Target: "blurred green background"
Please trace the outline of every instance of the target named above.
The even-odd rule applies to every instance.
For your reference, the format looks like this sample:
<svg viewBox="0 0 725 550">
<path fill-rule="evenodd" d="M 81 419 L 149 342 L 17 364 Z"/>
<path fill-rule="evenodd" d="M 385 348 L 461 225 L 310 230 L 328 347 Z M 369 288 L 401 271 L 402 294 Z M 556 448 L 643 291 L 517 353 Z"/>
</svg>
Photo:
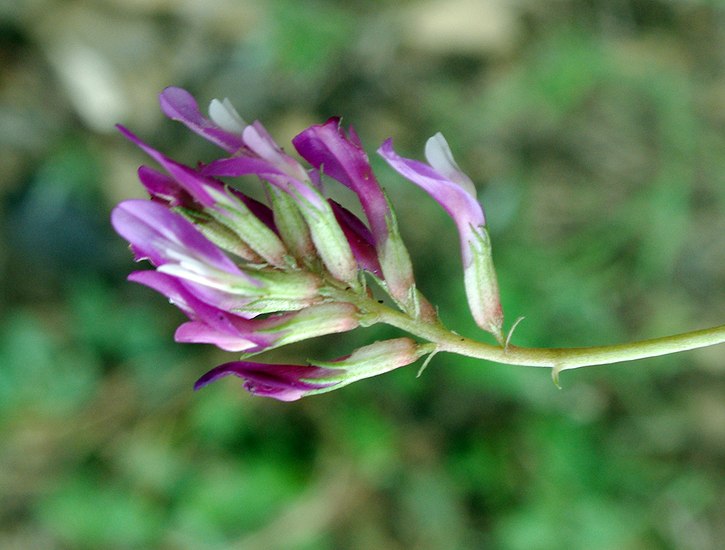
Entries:
<svg viewBox="0 0 725 550">
<path fill-rule="evenodd" d="M 247 121 L 259 117 L 282 144 L 309 124 L 337 115 L 357 128 L 370 154 L 390 135 L 402 155 L 421 158 L 424 140 L 439 129 L 447 136 L 460 164 L 477 181 L 489 221 L 508 323 L 525 314 L 513 340 L 518 345 L 554 346 L 606 344 L 725 323 L 725 9 L 719 2 L 672 0 L 301 1 L 297 0 L 9 0 L 0 9 L 0 549 L 275 549 L 716 549 L 725 539 L 725 349 L 718 347 L 670 357 L 564 373 L 562 391 L 553 386 L 548 372 L 439 355 L 419 379 L 413 366 L 331 393 L 288 404 L 248 396 L 234 378 L 194 393 L 191 384 L 206 370 L 233 357 L 207 346 L 176 345 L 172 333 L 183 316 L 152 291 L 124 281 L 134 267 L 125 243 L 108 227 L 109 210 L 120 199 L 143 196 L 134 168 L 146 159 L 112 129 L 120 121 L 152 144 L 188 164 L 212 158 L 215 148 L 161 116 L 155 95 L 166 85 L 186 86 L 205 104 L 213 97 L 229 97 Z M 414 258 L 419 285 L 453 329 L 481 339 L 466 309 L 454 225 L 429 197 L 373 158 Z M 276 359 L 331 358 L 387 334 L 369 329 L 277 352 Z"/>
</svg>

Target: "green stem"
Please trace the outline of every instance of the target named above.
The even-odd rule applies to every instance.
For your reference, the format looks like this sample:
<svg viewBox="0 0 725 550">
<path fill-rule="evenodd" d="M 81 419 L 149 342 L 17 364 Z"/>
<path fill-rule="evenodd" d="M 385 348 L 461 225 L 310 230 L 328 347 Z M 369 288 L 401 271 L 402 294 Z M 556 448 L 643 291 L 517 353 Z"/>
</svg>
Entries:
<svg viewBox="0 0 725 550">
<path fill-rule="evenodd" d="M 378 304 L 371 305 L 366 304 L 378 321 L 391 325 L 436 344 L 438 352 L 449 352 L 471 357 L 512 365 L 554 368 L 555 374 L 562 370 L 628 361 L 680 352 L 713 345 L 725 343 L 725 325 L 669 336 L 621 344 L 575 348 L 526 348 L 509 345 L 504 347 L 478 342 L 452 332 L 439 324 L 426 323 L 413 319 L 402 313 Z"/>
<path fill-rule="evenodd" d="M 366 326 L 380 322 L 393 326 L 436 345 L 436 352 L 448 352 L 510 365 L 552 368 L 555 382 L 560 371 L 590 366 L 622 362 L 670 354 L 725 343 L 725 325 L 668 336 L 613 345 L 571 348 L 527 348 L 509 345 L 503 347 L 476 341 L 450 331 L 439 322 L 428 322 L 412 318 L 406 314 L 380 303 L 369 296 L 329 286 L 326 294 L 334 300 L 353 303 L 367 315 Z"/>
</svg>

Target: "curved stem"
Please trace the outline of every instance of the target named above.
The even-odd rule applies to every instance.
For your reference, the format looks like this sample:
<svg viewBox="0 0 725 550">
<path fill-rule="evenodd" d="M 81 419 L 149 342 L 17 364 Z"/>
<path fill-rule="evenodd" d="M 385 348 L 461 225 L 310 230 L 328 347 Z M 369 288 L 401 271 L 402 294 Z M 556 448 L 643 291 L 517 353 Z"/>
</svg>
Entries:
<svg viewBox="0 0 725 550">
<path fill-rule="evenodd" d="M 725 325 L 669 336 L 613 345 L 572 348 L 526 348 L 514 346 L 501 347 L 475 341 L 452 332 L 438 324 L 422 323 L 410 318 L 406 315 L 383 306 L 379 306 L 376 312 L 380 321 L 437 344 L 438 350 L 513 365 L 555 368 L 555 372 L 582 367 L 621 362 L 669 354 L 714 345 L 725 343 Z"/>
<path fill-rule="evenodd" d="M 346 290 L 330 288 L 327 295 L 336 300 L 352 302 L 362 311 L 366 312 L 368 317 L 366 324 L 384 323 L 436 344 L 436 352 L 447 352 L 512 365 L 552 368 L 555 381 L 560 371 L 590 366 L 622 362 L 670 354 L 725 343 L 725 325 L 668 336 L 614 345 L 568 348 L 528 348 L 509 345 L 503 347 L 479 342 L 450 331 L 439 322 L 425 322 L 411 317 L 376 301 L 367 295 L 353 294 Z"/>
</svg>

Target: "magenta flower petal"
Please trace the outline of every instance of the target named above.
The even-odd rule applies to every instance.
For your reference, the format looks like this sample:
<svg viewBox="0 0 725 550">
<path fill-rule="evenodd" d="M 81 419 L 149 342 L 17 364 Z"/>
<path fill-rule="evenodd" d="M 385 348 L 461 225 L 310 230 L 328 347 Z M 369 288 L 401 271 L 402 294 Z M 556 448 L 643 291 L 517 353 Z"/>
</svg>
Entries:
<svg viewBox="0 0 725 550">
<path fill-rule="evenodd" d="M 381 341 L 357 349 L 350 355 L 326 362 L 314 362 L 309 365 L 267 364 L 242 361 L 232 362 L 221 365 L 203 375 L 195 384 L 196 390 L 224 376 L 233 375 L 245 380 L 244 388 L 251 393 L 286 401 L 292 401 L 308 395 L 330 391 L 362 379 L 378 375 L 410 364 L 424 355 L 432 352 L 436 346 L 432 344 L 419 345 L 410 338 L 399 338 L 391 340 Z"/>
<path fill-rule="evenodd" d="M 245 129 L 244 135 L 250 151 L 256 156 L 244 155 L 217 160 L 202 167 L 200 174 L 221 177 L 237 177 L 245 175 L 255 175 L 272 184 L 291 195 L 297 195 L 319 210 L 326 209 L 324 198 L 312 184 L 306 172 L 298 162 L 284 153 L 260 123 L 256 122 Z"/>
<path fill-rule="evenodd" d="M 335 117 L 328 120 L 325 124 L 312 126 L 299 134 L 293 140 L 293 144 L 301 156 L 322 173 L 340 182 L 355 192 L 358 196 L 371 228 L 375 240 L 379 243 L 385 240 L 388 234 L 387 218 L 390 214 L 390 209 L 386 198 L 371 169 L 367 155 L 361 145 L 359 139 L 351 128 L 350 136 L 346 135 L 339 118 Z"/>
<path fill-rule="evenodd" d="M 180 206 L 192 208 L 195 199 L 189 191 L 172 177 L 157 171 L 147 166 L 141 165 L 138 170 L 139 179 L 153 199 L 166 203 L 172 207 Z M 267 205 L 248 196 L 236 189 L 229 187 L 223 190 L 246 205 L 252 213 L 256 217 L 274 232 L 275 228 L 272 211 Z M 202 190 L 205 185 L 209 186 L 213 189 L 221 191 L 223 184 L 207 178 L 199 178 L 194 185 L 195 192 L 200 186 L 202 191 L 202 198 L 208 199 L 208 192 Z"/>
<path fill-rule="evenodd" d="M 152 270 L 132 272 L 127 279 L 153 289 L 168 298 L 170 302 L 186 314 L 190 319 L 199 320 L 216 329 L 221 331 L 241 333 L 247 331 L 252 326 L 251 321 L 216 307 L 200 299 L 196 294 L 193 287 L 186 286 L 188 282 L 165 273 Z"/>
<path fill-rule="evenodd" d="M 240 318 L 232 313 L 217 311 L 218 320 L 199 317 L 198 321 L 186 323 L 177 330 L 176 337 L 177 341 L 195 343 L 210 343 L 230 351 L 243 351 L 248 355 L 271 349 L 310 338 L 353 330 L 359 326 L 357 310 L 352 304 L 340 303 L 317 304 L 298 311 L 249 320 Z"/>
<path fill-rule="evenodd" d="M 185 281 L 157 271 L 138 271 L 129 275 L 128 279 L 152 288 L 165 296 L 193 321 L 180 325 L 175 336 L 176 342 L 199 343 L 209 343 L 228 351 L 258 352 L 271 346 L 279 335 L 256 333 L 260 321 L 253 321 L 211 305 L 198 298 Z"/>
<path fill-rule="evenodd" d="M 277 168 L 269 162 L 263 159 L 247 156 L 236 156 L 232 157 L 219 159 L 201 167 L 200 173 L 204 175 L 222 177 L 237 177 L 245 175 L 255 175 L 265 178 L 271 178 L 285 175 L 283 171 Z"/>
<path fill-rule="evenodd" d="M 132 199 L 120 203 L 112 212 L 111 221 L 116 231 L 132 245 L 137 253 L 137 259 L 148 259 L 156 266 L 172 263 L 178 263 L 185 258 L 193 258 L 211 268 L 244 278 L 250 282 L 254 280 L 245 274 L 218 248 L 209 241 L 188 221 L 159 204 L 151 201 Z"/>
<path fill-rule="evenodd" d="M 119 130 L 130 140 L 163 166 L 180 188 L 174 196 L 171 181 L 148 169 L 139 174 L 146 180 L 147 188 L 156 192 L 161 191 L 160 198 L 170 198 L 174 201 L 169 205 L 184 199 L 184 191 L 198 203 L 200 209 L 208 209 L 215 219 L 230 229 L 241 239 L 243 248 L 249 253 L 239 252 L 242 256 L 252 259 L 255 253 L 266 261 L 278 267 L 284 265 L 287 252 L 284 245 L 275 233 L 269 209 L 238 191 L 230 189 L 223 183 L 176 162 L 149 146 L 132 133 L 121 126 L 117 126 Z M 254 212 L 264 213 L 264 219 L 259 219 Z M 186 201 L 185 206 L 194 206 Z"/>
<path fill-rule="evenodd" d="M 231 375 L 244 379 L 244 387 L 249 393 L 265 397 L 269 397 L 283 401 L 294 401 L 312 392 L 333 386 L 336 382 L 312 382 L 312 380 L 324 377 L 331 369 L 299 365 L 277 364 L 269 364 L 241 361 L 222 364 L 203 375 L 193 386 L 197 390 L 223 377 Z"/>
<path fill-rule="evenodd" d="M 427 307 L 414 290 L 414 281 L 411 262 L 406 248 L 399 234 L 394 214 L 381 187 L 375 177 L 366 154 L 357 135 L 351 127 L 348 135 L 341 126 L 339 118 L 331 118 L 325 124 L 312 126 L 299 134 L 293 139 L 293 144 L 301 156 L 323 174 L 335 179 L 355 192 L 358 197 L 369 224 L 380 265 L 389 292 L 404 310 L 432 320 L 435 316 L 432 308 Z"/>
<path fill-rule="evenodd" d="M 153 200 L 156 200 L 166 204 L 171 207 L 182 206 L 188 207 L 193 203 L 193 199 L 189 193 L 184 189 L 172 178 L 147 166 L 141 165 L 138 170 L 138 175 L 139 179 Z"/>
<path fill-rule="evenodd" d="M 168 87 L 160 94 L 159 99 L 162 111 L 171 119 L 181 122 L 194 132 L 231 153 L 236 152 L 245 145 L 240 135 L 225 130 L 215 123 L 202 115 L 199 109 L 198 104 L 192 95 L 185 90 L 175 87 Z"/>
<path fill-rule="evenodd" d="M 176 342 L 187 343 L 212 344 L 223 350 L 233 352 L 258 352 L 266 349 L 272 344 L 261 343 L 243 335 L 233 331 L 222 331 L 200 321 L 189 321 L 179 326 L 176 331 L 174 337 Z M 267 338 L 271 341 L 273 338 Z"/>
<path fill-rule="evenodd" d="M 202 176 L 194 170 L 188 167 L 174 161 L 148 145 L 134 134 L 122 126 L 118 124 L 117 129 L 128 139 L 140 148 L 163 167 L 178 183 L 187 192 L 197 201 L 202 205 L 208 207 L 214 207 L 215 201 L 209 191 L 214 190 L 223 193 L 224 187 L 222 183 L 207 177 Z M 154 183 L 159 184 L 160 182 L 157 178 Z"/>
<path fill-rule="evenodd" d="M 303 273 L 277 274 L 273 272 L 257 272 L 253 276 L 241 270 L 218 248 L 197 231 L 193 225 L 181 216 L 152 201 L 128 200 L 118 205 L 112 212 L 112 223 L 117 232 L 129 241 L 137 260 L 148 259 L 163 272 L 184 280 L 184 284 L 199 299 L 222 310 L 238 312 L 239 316 L 254 317 L 262 313 L 297 310 L 308 306 L 318 300 L 317 293 L 318 283 L 315 277 Z"/>
<path fill-rule="evenodd" d="M 287 174 L 280 168 L 266 160 L 253 157 L 240 156 L 221 159 L 212 162 L 202 167 L 200 173 L 204 175 L 218 177 L 238 177 L 246 175 L 255 175 L 291 195 L 298 195 L 311 204 L 318 207 L 323 201 L 322 197 L 310 184 L 292 177 Z"/>
<path fill-rule="evenodd" d="M 256 121 L 244 129 L 243 136 L 245 144 L 251 151 L 277 168 L 290 177 L 299 181 L 305 181 L 307 178 L 307 174 L 304 168 L 294 159 L 285 153 L 282 149 L 274 140 L 261 123 Z"/>
<path fill-rule="evenodd" d="M 293 197 L 310 231 L 310 236 L 325 266 L 334 277 L 353 286 L 358 286 L 357 265 L 350 246 L 337 222 L 330 206 L 301 165 L 281 149 L 258 121 L 244 128 L 243 137 L 249 154 L 214 162 L 202 168 L 202 174 L 221 176 L 235 176 L 254 174 Z M 256 158 L 249 158 L 252 153 Z"/>
<path fill-rule="evenodd" d="M 264 318 L 248 319 L 234 313 L 211 305 L 198 296 L 197 288 L 189 286 L 188 282 L 157 271 L 139 271 L 131 274 L 129 280 L 143 284 L 161 293 L 188 316 L 191 321 L 180 326 L 175 335 L 177 342 L 213 344 L 228 351 L 243 351 L 248 354 L 257 353 L 304 339 L 352 330 L 359 326 L 358 311 L 351 303 L 331 303 L 312 305 L 298 311 L 268 316 Z"/>
<path fill-rule="evenodd" d="M 351 212 L 333 200 L 328 199 L 337 220 L 344 234 L 347 239 L 354 256 L 360 268 L 365 270 L 379 277 L 382 277 L 382 270 L 374 247 L 374 243 L 372 235 L 367 227 L 360 219 Z"/>
<path fill-rule="evenodd" d="M 203 303 L 195 297 L 191 291 L 183 285 L 182 281 L 170 275 L 153 270 L 146 270 L 142 271 L 136 271 L 129 274 L 127 280 L 141 284 L 154 290 L 166 297 L 170 302 L 177 307 L 190 318 L 198 317 L 197 308 L 199 303 Z M 205 304 L 203 304 L 215 311 L 218 309 Z"/>
</svg>

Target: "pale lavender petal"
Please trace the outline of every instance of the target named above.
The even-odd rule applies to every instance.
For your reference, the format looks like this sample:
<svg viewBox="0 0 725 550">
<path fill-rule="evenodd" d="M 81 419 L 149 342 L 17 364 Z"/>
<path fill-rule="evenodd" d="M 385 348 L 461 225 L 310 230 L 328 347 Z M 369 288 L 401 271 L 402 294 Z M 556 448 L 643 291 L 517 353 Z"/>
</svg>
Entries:
<svg viewBox="0 0 725 550">
<path fill-rule="evenodd" d="M 426 143 L 426 156 L 433 166 L 414 160 L 400 157 L 393 149 L 391 140 L 385 141 L 378 152 L 396 171 L 428 192 L 448 213 L 456 223 L 460 238 L 460 244 L 464 270 L 464 281 L 469 307 L 478 326 L 490 332 L 502 343 L 503 339 L 502 331 L 503 317 L 497 281 L 492 259 L 490 240 L 485 225 L 485 217 L 482 208 L 475 198 L 475 188 L 469 178 L 458 167 L 453 158 L 447 143 L 441 134 L 436 134 Z"/>
<path fill-rule="evenodd" d="M 260 351 L 267 348 L 269 344 L 260 344 L 260 342 L 251 340 L 236 332 L 228 332 L 222 331 L 200 321 L 189 321 L 179 326 L 175 333 L 175 341 L 181 343 L 191 343 L 212 344 L 226 351 L 235 352 L 241 352 Z M 273 339 L 268 337 L 270 344 Z"/>
<path fill-rule="evenodd" d="M 314 391 L 330 387 L 336 383 L 315 383 L 308 381 L 317 378 L 322 378 L 331 371 L 323 368 L 299 365 L 279 364 L 269 364 L 241 361 L 222 364 L 208 372 L 198 379 L 194 386 L 195 391 L 223 377 L 231 375 L 241 378 L 245 381 L 244 389 L 253 394 L 265 397 L 269 397 L 283 401 L 294 401 Z"/>
<path fill-rule="evenodd" d="M 247 124 L 241 117 L 227 97 L 222 100 L 214 99 L 210 102 L 209 109 L 209 118 L 222 129 L 232 133 L 241 135 Z"/>
<path fill-rule="evenodd" d="M 228 312 L 217 311 L 218 320 L 202 317 L 198 323 L 187 323 L 177 330 L 176 337 L 178 341 L 214 344 L 230 351 L 244 351 L 250 354 L 320 336 L 353 330 L 359 326 L 357 310 L 352 304 L 338 303 L 330 303 L 312 306 L 299 311 L 273 315 L 268 317 L 249 320 L 242 319 Z"/>
<path fill-rule="evenodd" d="M 250 312 L 245 309 L 253 303 L 259 304 L 260 300 L 256 295 L 245 296 L 237 294 L 233 294 L 161 272 L 153 270 L 132 272 L 127 279 L 145 285 L 164 295 L 191 319 L 199 319 L 221 330 L 235 330 L 242 334 L 246 334 L 245 338 L 251 338 L 248 334 L 258 329 L 268 327 L 268 319 L 263 320 L 265 324 L 260 325 L 244 324 L 264 312 L 254 307 Z M 313 302 L 301 299 L 298 309 L 309 308 Z M 266 339 L 262 338 L 258 342 L 265 343 Z M 284 311 L 279 308 L 274 311 Z"/>
<path fill-rule="evenodd" d="M 260 351 L 272 345 L 281 334 L 264 334 L 255 332 L 260 328 L 265 328 L 269 323 L 266 319 L 261 321 L 253 321 L 210 305 L 198 297 L 186 282 L 164 273 L 150 270 L 133 272 L 127 279 L 152 288 L 165 296 L 193 321 L 180 326 L 176 333 L 176 340 L 180 342 L 203 343 L 213 344 L 228 351 Z"/>
<path fill-rule="evenodd" d="M 199 109 L 198 104 L 192 95 L 185 90 L 175 87 L 168 87 L 158 96 L 162 111 L 170 118 L 181 122 L 194 132 L 231 153 L 236 152 L 245 145 L 241 136 L 223 129 L 212 121 L 202 115 Z"/>
<path fill-rule="evenodd" d="M 267 168 L 259 166 L 259 170 L 255 173 L 267 181 L 292 194 L 297 194 L 307 201 L 316 208 L 324 210 L 324 200 L 317 189 L 313 186 L 305 169 L 294 159 L 285 153 L 261 124 L 257 121 L 246 127 L 243 135 L 247 147 L 261 159 L 267 162 Z"/>
<path fill-rule="evenodd" d="M 126 279 L 146 286 L 158 292 L 168 298 L 171 303 L 177 307 L 189 317 L 193 319 L 197 315 L 194 301 L 189 297 L 193 297 L 192 293 L 176 278 L 164 273 L 159 272 L 155 270 L 146 270 L 131 272 Z"/>
<path fill-rule="evenodd" d="M 249 319 L 214 306 L 205 301 L 206 295 L 188 286 L 188 282 L 157 271 L 135 271 L 127 279 L 147 286 L 161 293 L 186 314 L 193 321 L 180 326 L 175 335 L 178 342 L 209 343 L 229 351 L 244 351 L 248 353 L 255 353 L 301 340 L 329 334 L 349 331 L 359 326 L 358 311 L 352 304 L 336 303 L 313 305 L 297 311 L 273 315 L 263 318 Z"/>
<path fill-rule="evenodd" d="M 202 167 L 200 174 L 218 177 L 237 177 L 245 175 L 255 175 L 291 195 L 298 195 L 314 206 L 319 207 L 324 200 L 316 189 L 312 186 L 303 172 L 304 180 L 297 179 L 286 173 L 280 168 L 264 159 L 242 156 L 220 159 Z"/>
<path fill-rule="evenodd" d="M 453 157 L 450 147 L 442 134 L 439 132 L 427 140 L 425 148 L 425 155 L 428 162 L 440 175 L 463 188 L 471 197 L 476 197 L 476 191 L 475 186 L 472 181 L 460 168 Z"/>
<path fill-rule="evenodd" d="M 141 166 L 138 170 L 139 179 L 153 199 L 167 203 L 171 207 L 180 206 L 191 208 L 195 199 L 189 191 L 173 178 L 146 166 Z M 248 196 L 237 189 L 230 187 L 226 187 L 220 182 L 204 177 L 199 177 L 194 171 L 188 172 L 189 180 L 194 191 L 200 193 L 201 198 L 207 201 L 211 198 L 206 191 L 210 188 L 231 195 L 245 204 L 256 217 L 272 230 L 276 232 L 272 211 L 267 205 Z M 207 185 L 207 190 L 203 189 Z"/>
<path fill-rule="evenodd" d="M 247 197 L 243 193 L 232 190 L 222 182 L 201 174 L 190 168 L 175 162 L 146 144 L 126 129 L 119 126 L 119 130 L 128 138 L 163 166 L 183 190 L 189 194 L 198 205 L 188 203 L 184 206 L 215 211 L 218 222 L 232 230 L 241 240 L 248 253 L 241 252 L 240 255 L 248 259 L 254 259 L 256 254 L 272 265 L 282 267 L 285 263 L 286 249 L 275 233 L 275 228 L 271 220 L 271 212 L 259 203 Z M 252 205 L 255 211 L 264 214 L 265 219 L 261 220 L 247 208 L 243 208 L 239 201 L 246 205 Z M 150 184 L 157 186 L 166 184 L 168 188 L 169 182 L 161 182 L 156 176 Z"/>
<path fill-rule="evenodd" d="M 186 281 L 181 280 L 168 274 L 152 270 L 132 272 L 127 279 L 147 286 L 167 297 L 169 301 L 180 309 L 191 319 L 198 320 L 218 330 L 240 334 L 252 332 L 256 327 L 252 321 L 216 307 L 202 300 L 195 294 L 194 289 L 189 287 Z"/>
<path fill-rule="evenodd" d="M 303 181 L 307 179 L 307 174 L 304 168 L 294 159 L 285 153 L 281 147 L 277 144 L 261 123 L 255 121 L 254 123 L 246 127 L 243 133 L 244 142 L 247 147 L 258 156 L 267 161 L 285 174 L 296 180 Z"/>
<path fill-rule="evenodd" d="M 133 271 L 126 279 L 142 284 L 154 290 L 167 297 L 171 303 L 177 307 L 191 319 L 207 316 L 212 319 L 215 312 L 223 312 L 230 311 L 233 307 L 242 308 L 250 299 L 237 296 L 232 296 L 217 290 L 208 288 L 155 270 Z M 248 319 L 249 317 L 240 312 L 238 316 Z"/>
</svg>

